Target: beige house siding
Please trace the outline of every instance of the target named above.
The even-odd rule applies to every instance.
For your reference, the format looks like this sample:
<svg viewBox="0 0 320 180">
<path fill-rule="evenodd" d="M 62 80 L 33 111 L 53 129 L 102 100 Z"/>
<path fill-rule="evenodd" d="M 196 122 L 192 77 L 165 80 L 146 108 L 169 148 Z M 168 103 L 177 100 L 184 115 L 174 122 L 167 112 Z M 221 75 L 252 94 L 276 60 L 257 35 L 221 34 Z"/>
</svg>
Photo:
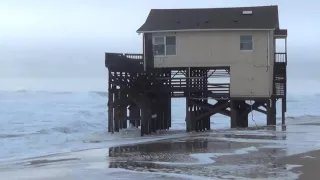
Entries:
<svg viewBox="0 0 320 180">
<path fill-rule="evenodd" d="M 172 35 L 176 35 L 176 55 L 168 56 L 156 56 L 154 59 L 154 64 L 156 68 L 167 67 L 197 67 L 230 66 L 230 93 L 231 97 L 269 97 L 272 91 L 273 63 L 274 53 L 273 42 L 273 34 L 269 31 L 257 30 L 259 31 L 217 31 L 195 32 L 160 33 L 153 33 L 153 36 Z M 253 35 L 253 51 L 240 51 L 240 35 Z M 268 51 L 268 43 L 269 45 L 269 54 Z"/>
</svg>

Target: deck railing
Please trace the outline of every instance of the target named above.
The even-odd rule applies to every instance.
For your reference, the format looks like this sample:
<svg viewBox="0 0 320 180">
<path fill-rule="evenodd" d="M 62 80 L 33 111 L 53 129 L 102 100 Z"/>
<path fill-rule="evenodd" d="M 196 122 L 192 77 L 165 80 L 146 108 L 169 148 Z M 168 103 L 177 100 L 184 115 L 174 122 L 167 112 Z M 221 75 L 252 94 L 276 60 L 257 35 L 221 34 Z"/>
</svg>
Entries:
<svg viewBox="0 0 320 180">
<path fill-rule="evenodd" d="M 159 78 L 158 81 L 162 81 L 162 83 L 169 85 L 165 87 L 165 91 L 166 91 L 174 93 L 181 93 L 179 94 L 190 93 L 203 92 L 203 88 L 207 90 L 204 90 L 211 94 L 222 94 L 229 95 L 230 91 L 230 83 L 216 83 L 196 84 L 192 84 L 195 82 L 199 83 L 199 82 L 203 78 L 199 77 L 192 77 L 188 78 L 182 77 L 180 78 L 173 78 L 169 79 L 165 78 Z M 190 85 L 187 84 L 190 83 Z"/>
<path fill-rule="evenodd" d="M 135 59 L 138 60 L 142 60 L 143 63 L 143 54 L 125 54 L 123 55 L 130 59 L 135 60 Z"/>
<path fill-rule="evenodd" d="M 287 61 L 287 53 L 275 53 L 275 62 L 278 63 L 285 63 L 286 65 Z"/>
</svg>

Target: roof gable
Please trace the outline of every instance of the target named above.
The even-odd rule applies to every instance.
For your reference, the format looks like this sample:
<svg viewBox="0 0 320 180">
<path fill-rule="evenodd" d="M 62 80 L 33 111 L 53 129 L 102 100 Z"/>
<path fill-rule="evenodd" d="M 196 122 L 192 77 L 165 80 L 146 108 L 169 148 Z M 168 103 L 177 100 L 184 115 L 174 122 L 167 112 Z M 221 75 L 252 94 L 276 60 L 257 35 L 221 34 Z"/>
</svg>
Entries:
<svg viewBox="0 0 320 180">
<path fill-rule="evenodd" d="M 160 31 L 164 31 L 199 30 L 222 29 L 275 29 L 279 27 L 278 12 L 278 6 L 257 6 L 255 7 L 247 7 L 225 8 L 205 8 L 197 9 L 152 9 L 146 21 L 136 32 Z M 243 14 L 243 11 L 252 11 L 252 14 L 246 15 Z"/>
</svg>

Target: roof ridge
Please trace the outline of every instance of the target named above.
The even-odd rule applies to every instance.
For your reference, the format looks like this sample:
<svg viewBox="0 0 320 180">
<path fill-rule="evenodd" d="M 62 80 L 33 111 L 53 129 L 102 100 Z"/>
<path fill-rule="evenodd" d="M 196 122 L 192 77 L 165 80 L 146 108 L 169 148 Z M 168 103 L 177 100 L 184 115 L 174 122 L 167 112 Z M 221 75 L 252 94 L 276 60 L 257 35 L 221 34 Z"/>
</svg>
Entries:
<svg viewBox="0 0 320 180">
<path fill-rule="evenodd" d="M 149 14 L 145 22 L 136 32 L 145 32 L 168 31 L 176 31 L 198 29 L 268 29 L 273 29 L 279 26 L 278 13 L 278 5 L 271 5 L 269 6 L 254 6 L 232 7 L 206 8 L 175 9 L 152 9 Z M 248 15 L 241 11 L 254 11 Z"/>
<path fill-rule="evenodd" d="M 160 9 L 154 8 L 150 10 L 198 10 L 213 9 L 235 9 L 250 8 L 257 8 L 272 7 L 278 7 L 278 5 L 263 5 L 259 6 L 246 6 L 230 7 L 220 7 L 204 8 L 158 8 Z"/>
</svg>

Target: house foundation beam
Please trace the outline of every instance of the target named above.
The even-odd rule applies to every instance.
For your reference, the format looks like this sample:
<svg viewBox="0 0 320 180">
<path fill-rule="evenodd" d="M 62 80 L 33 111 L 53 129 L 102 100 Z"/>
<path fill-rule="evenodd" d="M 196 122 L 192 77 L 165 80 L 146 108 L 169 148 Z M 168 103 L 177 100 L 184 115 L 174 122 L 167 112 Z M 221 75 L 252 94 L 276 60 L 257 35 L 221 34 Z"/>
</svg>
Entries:
<svg viewBox="0 0 320 180">
<path fill-rule="evenodd" d="M 267 111 L 265 110 L 259 109 L 261 108 L 257 108 L 254 110 L 263 114 L 267 115 Z"/>
<path fill-rule="evenodd" d="M 207 99 L 203 99 L 205 100 L 201 102 L 202 101 L 196 101 L 192 99 L 191 102 L 191 103 L 204 109 L 208 111 L 207 112 L 216 107 L 214 106 L 216 105 L 209 104 Z M 228 110 L 225 108 L 226 109 L 222 109 L 218 112 L 217 113 L 227 116 L 231 117 L 230 116 L 230 110 Z"/>
<path fill-rule="evenodd" d="M 214 106 L 213 104 L 213 108 L 208 111 L 209 112 L 204 113 L 200 116 L 196 117 L 195 121 L 196 120 L 199 120 L 203 118 L 206 118 L 218 113 L 222 110 L 224 110 L 229 106 L 229 102 L 226 100 L 221 100 L 223 101 L 218 101 Z"/>
</svg>

